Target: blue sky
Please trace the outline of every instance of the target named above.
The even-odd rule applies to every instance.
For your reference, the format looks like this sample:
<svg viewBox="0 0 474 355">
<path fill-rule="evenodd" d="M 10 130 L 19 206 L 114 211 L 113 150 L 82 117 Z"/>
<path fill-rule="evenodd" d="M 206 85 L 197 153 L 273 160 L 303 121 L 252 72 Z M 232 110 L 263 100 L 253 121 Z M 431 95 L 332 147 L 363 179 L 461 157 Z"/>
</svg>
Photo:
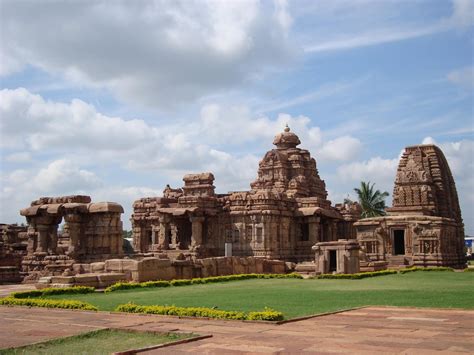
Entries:
<svg viewBox="0 0 474 355">
<path fill-rule="evenodd" d="M 435 143 L 444 150 L 456 181 L 467 234 L 474 234 L 474 126 L 473 107 L 474 73 L 473 64 L 474 0 L 442 1 L 218 1 L 51 1 L 47 2 L 0 0 L 0 57 L 1 179 L 0 221 L 4 223 L 23 222 L 17 211 L 38 197 L 80 193 L 89 194 L 95 201 L 108 200 L 124 204 L 124 225 L 128 229 L 132 202 L 140 197 L 160 195 L 166 183 L 180 187 L 184 173 L 213 171 L 218 192 L 247 189 L 256 175 L 259 160 L 272 146 L 272 138 L 288 123 L 314 157 L 333 203 L 342 201 L 364 179 L 391 193 L 400 151 L 410 144 Z"/>
</svg>

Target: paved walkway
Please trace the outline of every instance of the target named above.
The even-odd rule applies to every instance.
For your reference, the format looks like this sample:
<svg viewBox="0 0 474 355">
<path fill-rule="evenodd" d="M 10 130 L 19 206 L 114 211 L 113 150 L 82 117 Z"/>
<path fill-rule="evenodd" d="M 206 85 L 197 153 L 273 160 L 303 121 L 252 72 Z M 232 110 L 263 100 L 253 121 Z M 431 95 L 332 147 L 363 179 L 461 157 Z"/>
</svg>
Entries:
<svg viewBox="0 0 474 355">
<path fill-rule="evenodd" d="M 10 293 L 15 292 L 27 291 L 36 289 L 34 285 L 35 284 L 12 284 L 10 285 L 0 285 L 0 297 L 5 297 L 9 295 Z"/>
<path fill-rule="evenodd" d="M 10 307 L 1 306 L 0 311 L 0 348 L 23 345 L 48 339 L 76 334 L 94 329 L 113 327 L 144 330 L 192 332 L 202 334 L 213 334 L 211 338 L 149 352 L 174 354 L 189 353 L 300 353 L 304 352 L 325 353 L 353 353 L 376 354 L 385 353 L 420 354 L 437 354 L 472 353 L 474 346 L 474 311 L 372 307 L 280 325 L 234 321 L 228 321 L 193 319 L 180 319 L 175 317 L 87 312 L 36 308 Z"/>
</svg>

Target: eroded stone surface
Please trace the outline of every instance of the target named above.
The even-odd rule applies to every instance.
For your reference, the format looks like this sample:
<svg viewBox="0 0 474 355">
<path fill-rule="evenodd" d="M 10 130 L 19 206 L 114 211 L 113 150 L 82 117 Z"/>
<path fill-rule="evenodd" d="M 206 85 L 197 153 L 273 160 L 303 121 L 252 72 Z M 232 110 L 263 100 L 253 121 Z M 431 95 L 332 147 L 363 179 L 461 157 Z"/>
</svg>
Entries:
<svg viewBox="0 0 474 355">
<path fill-rule="evenodd" d="M 76 195 L 78 196 L 44 197 L 32 202 L 30 207 L 20 210 L 21 215 L 26 217 L 28 224 L 28 240 L 27 255 L 23 257 L 22 264 L 23 271 L 28 273 L 27 280 L 33 281 L 44 275 L 59 275 L 72 272 L 74 263 L 85 263 L 123 255 L 122 246 L 122 224 L 120 216 L 124 209 L 118 204 L 111 202 L 92 203 L 89 196 Z M 65 222 L 62 234 L 58 234 L 58 226 L 63 221 Z"/>
</svg>

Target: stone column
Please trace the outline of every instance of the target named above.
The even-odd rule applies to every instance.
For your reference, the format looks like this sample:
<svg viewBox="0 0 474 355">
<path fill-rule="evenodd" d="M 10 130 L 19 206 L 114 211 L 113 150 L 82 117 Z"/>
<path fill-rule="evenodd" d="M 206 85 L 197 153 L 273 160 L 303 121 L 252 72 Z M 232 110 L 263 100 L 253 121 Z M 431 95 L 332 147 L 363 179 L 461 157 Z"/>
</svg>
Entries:
<svg viewBox="0 0 474 355">
<path fill-rule="evenodd" d="M 333 241 L 338 239 L 335 236 L 336 230 L 337 232 L 336 226 L 336 222 L 332 220 L 329 220 L 328 223 L 328 232 L 327 241 Z"/>
<path fill-rule="evenodd" d="M 203 221 L 204 223 L 205 217 L 190 217 L 190 220 L 192 224 L 191 249 L 201 245 L 202 243 L 202 233 L 203 229 L 202 225 Z"/>
<path fill-rule="evenodd" d="M 49 238 L 48 245 L 48 253 L 52 254 L 56 254 L 57 253 L 58 233 L 57 235 L 58 229 L 58 225 L 51 225 L 50 228 Z"/>
<path fill-rule="evenodd" d="M 36 251 L 36 253 L 47 253 L 49 241 L 48 242 L 49 236 L 49 225 L 45 225 L 41 224 L 37 226 L 38 240 Z"/>
<path fill-rule="evenodd" d="M 69 214 L 64 217 L 67 224 L 68 224 L 69 236 L 69 244 L 67 254 L 73 258 L 74 258 L 80 253 L 81 237 L 81 216 L 77 214 Z"/>
<path fill-rule="evenodd" d="M 316 243 L 320 242 L 319 229 L 319 227 L 320 217 L 310 217 L 308 221 L 309 225 L 309 241 Z"/>
<path fill-rule="evenodd" d="M 28 241 L 27 250 L 28 255 L 32 255 L 36 250 L 37 246 L 37 234 L 36 229 L 34 224 L 30 223 L 27 230 Z"/>
<path fill-rule="evenodd" d="M 159 219 L 160 225 L 159 234 L 159 238 L 158 243 L 163 250 L 169 249 L 169 242 L 167 237 L 169 233 L 168 233 L 170 229 L 169 218 L 166 216 L 160 216 Z"/>
</svg>

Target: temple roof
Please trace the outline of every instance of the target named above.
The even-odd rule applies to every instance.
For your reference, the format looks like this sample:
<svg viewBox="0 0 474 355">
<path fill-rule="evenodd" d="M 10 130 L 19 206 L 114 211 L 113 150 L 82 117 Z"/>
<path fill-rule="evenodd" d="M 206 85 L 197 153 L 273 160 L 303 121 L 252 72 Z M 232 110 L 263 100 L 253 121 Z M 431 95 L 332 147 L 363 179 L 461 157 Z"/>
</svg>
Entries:
<svg viewBox="0 0 474 355">
<path fill-rule="evenodd" d="M 301 144 L 301 142 L 298 136 L 292 132 L 291 131 L 287 124 L 286 126 L 284 132 L 277 134 L 274 139 L 273 144 L 277 146 L 278 149 L 281 149 L 294 148 L 300 144 Z"/>
</svg>

